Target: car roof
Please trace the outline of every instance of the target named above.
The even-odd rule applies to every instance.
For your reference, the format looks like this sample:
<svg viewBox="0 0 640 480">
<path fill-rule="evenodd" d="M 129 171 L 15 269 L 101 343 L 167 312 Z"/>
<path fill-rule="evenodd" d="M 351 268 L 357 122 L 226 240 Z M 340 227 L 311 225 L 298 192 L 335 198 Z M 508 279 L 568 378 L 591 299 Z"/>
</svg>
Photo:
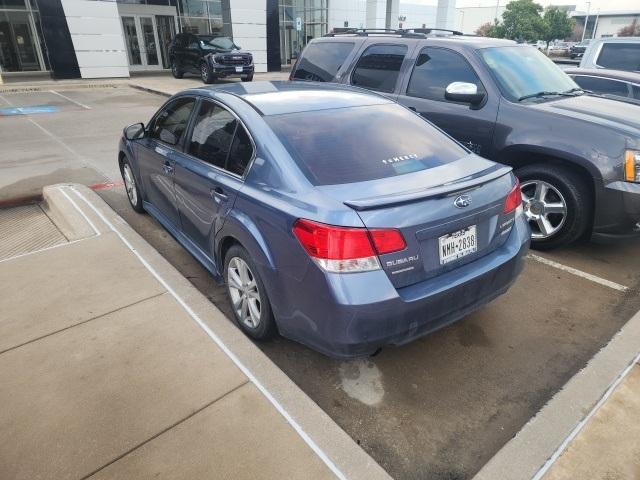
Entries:
<svg viewBox="0 0 640 480">
<path fill-rule="evenodd" d="M 319 42 L 332 41 L 343 42 L 347 39 L 363 42 L 368 39 L 383 40 L 390 40 L 394 42 L 407 43 L 412 43 L 416 42 L 420 44 L 433 45 L 447 44 L 464 45 L 476 49 L 505 46 L 513 46 L 518 45 L 515 41 L 511 40 L 493 38 L 469 35 L 426 35 L 422 38 L 414 36 L 405 36 L 388 33 L 388 34 L 373 33 L 365 35 L 354 33 L 338 33 L 331 36 L 325 36 L 312 40 L 312 42 Z"/>
<path fill-rule="evenodd" d="M 570 75 L 581 75 L 602 77 L 625 81 L 640 84 L 640 73 L 610 69 L 599 69 L 577 68 L 570 68 L 563 71 Z"/>
<path fill-rule="evenodd" d="M 346 108 L 373 105 L 392 104 L 393 102 L 381 95 L 360 88 L 336 84 L 312 82 L 268 81 L 256 81 L 258 82 L 233 83 L 217 86 L 208 86 L 191 89 L 186 91 L 196 91 L 202 95 L 215 98 L 221 94 L 230 94 L 240 98 L 249 104 L 263 116 L 341 108 Z"/>
</svg>

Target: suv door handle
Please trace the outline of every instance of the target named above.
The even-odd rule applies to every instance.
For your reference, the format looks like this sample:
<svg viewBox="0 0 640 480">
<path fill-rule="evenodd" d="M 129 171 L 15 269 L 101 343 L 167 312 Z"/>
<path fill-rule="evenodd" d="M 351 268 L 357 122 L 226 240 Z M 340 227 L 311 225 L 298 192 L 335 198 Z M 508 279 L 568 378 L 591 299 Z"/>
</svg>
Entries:
<svg viewBox="0 0 640 480">
<path fill-rule="evenodd" d="M 166 162 L 165 162 L 162 167 L 165 174 L 169 175 L 173 173 L 174 172 L 174 168 L 170 163 Z"/>
<path fill-rule="evenodd" d="M 218 187 L 217 187 L 213 189 L 212 188 L 210 192 L 214 200 L 218 203 L 223 203 L 227 201 L 229 196 L 225 194 L 222 188 Z"/>
</svg>

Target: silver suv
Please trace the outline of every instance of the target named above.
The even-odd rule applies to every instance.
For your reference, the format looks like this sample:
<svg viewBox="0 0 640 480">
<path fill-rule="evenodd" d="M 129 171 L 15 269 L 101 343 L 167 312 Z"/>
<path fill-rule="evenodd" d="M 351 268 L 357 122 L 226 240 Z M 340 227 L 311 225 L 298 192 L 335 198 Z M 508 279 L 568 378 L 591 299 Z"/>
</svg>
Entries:
<svg viewBox="0 0 640 480">
<path fill-rule="evenodd" d="M 592 40 L 585 52 L 580 65 L 581 68 L 588 68 L 592 69 L 601 68 L 639 72 L 640 70 L 640 37 L 609 37 Z"/>
</svg>

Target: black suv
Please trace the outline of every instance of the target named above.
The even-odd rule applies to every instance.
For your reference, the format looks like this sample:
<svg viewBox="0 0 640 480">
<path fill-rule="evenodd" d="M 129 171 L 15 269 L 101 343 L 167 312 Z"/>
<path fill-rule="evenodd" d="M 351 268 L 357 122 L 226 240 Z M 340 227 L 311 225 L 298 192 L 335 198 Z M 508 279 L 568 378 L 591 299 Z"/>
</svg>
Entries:
<svg viewBox="0 0 640 480">
<path fill-rule="evenodd" d="M 252 81 L 254 72 L 253 57 L 251 53 L 243 51 L 228 37 L 215 37 L 211 35 L 198 35 L 183 33 L 175 36 L 169 47 L 169 56 L 173 77 L 182 78 L 185 73 L 195 73 L 200 75 L 204 83 L 211 84 L 218 78 L 230 76 L 240 76 L 242 81 Z"/>
<path fill-rule="evenodd" d="M 521 182 L 524 212 L 532 228 L 532 244 L 538 248 L 551 248 L 567 244 L 585 236 L 597 238 L 636 235 L 640 233 L 640 109 L 636 106 L 588 94 L 543 54 L 534 48 L 506 40 L 467 36 L 452 31 L 443 35 L 433 30 L 380 32 L 361 30 L 314 39 L 306 47 L 291 73 L 290 79 L 345 83 L 376 91 L 395 100 L 429 120 L 474 152 L 493 160 L 512 166 Z"/>
</svg>

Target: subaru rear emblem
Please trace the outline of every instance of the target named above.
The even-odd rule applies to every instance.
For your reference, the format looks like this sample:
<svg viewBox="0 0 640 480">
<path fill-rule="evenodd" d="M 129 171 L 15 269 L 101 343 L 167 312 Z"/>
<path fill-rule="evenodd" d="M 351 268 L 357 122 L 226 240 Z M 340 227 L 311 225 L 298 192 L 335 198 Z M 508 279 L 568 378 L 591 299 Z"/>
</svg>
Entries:
<svg viewBox="0 0 640 480">
<path fill-rule="evenodd" d="M 457 197 L 454 201 L 454 205 L 458 208 L 463 208 L 467 207 L 472 204 L 471 203 L 471 199 L 470 195 L 465 194 Z"/>
</svg>

